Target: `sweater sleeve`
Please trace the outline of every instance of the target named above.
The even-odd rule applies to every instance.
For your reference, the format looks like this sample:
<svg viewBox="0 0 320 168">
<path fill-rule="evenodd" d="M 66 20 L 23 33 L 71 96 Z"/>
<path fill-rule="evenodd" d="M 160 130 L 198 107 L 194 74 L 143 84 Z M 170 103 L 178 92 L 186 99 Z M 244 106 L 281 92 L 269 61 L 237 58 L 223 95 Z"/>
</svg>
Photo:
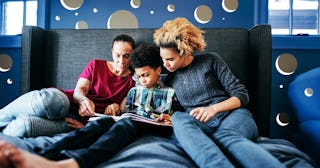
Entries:
<svg viewBox="0 0 320 168">
<path fill-rule="evenodd" d="M 239 98 L 241 103 L 241 106 L 244 106 L 248 104 L 249 102 L 249 95 L 247 90 L 244 84 L 240 83 L 240 80 L 233 74 L 228 66 L 221 57 L 217 54 L 212 54 L 215 58 L 214 65 L 214 69 L 215 69 L 217 74 L 216 74 L 222 85 L 226 91 L 231 97 L 233 96 Z"/>
</svg>

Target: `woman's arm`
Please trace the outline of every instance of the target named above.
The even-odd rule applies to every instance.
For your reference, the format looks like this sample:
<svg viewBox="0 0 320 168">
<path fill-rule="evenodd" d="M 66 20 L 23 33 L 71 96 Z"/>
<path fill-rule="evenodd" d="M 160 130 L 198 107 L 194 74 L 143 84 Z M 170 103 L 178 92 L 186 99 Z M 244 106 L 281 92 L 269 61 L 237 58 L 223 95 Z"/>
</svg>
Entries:
<svg viewBox="0 0 320 168">
<path fill-rule="evenodd" d="M 233 74 L 231 70 L 225 62 L 219 55 L 215 55 L 214 68 L 216 72 L 216 75 L 221 83 L 225 90 L 230 96 L 231 97 L 235 97 L 239 99 L 241 106 L 244 106 L 248 104 L 249 102 L 249 96 L 248 91 L 245 86 L 245 85 L 241 83 L 239 79 Z"/>
<path fill-rule="evenodd" d="M 190 112 L 190 116 L 191 115 L 198 120 L 205 123 L 215 116 L 217 113 L 232 110 L 241 107 L 241 103 L 239 98 L 232 96 L 234 97 L 230 97 L 230 98 L 218 103 L 205 107 L 199 107 L 194 109 Z"/>
<path fill-rule="evenodd" d="M 90 81 L 87 79 L 83 78 L 79 78 L 78 82 L 77 82 L 73 97 L 74 101 L 79 104 L 79 115 L 84 116 L 94 116 L 95 106 L 93 102 L 88 98 L 85 96 L 88 94 L 90 86 Z"/>
</svg>

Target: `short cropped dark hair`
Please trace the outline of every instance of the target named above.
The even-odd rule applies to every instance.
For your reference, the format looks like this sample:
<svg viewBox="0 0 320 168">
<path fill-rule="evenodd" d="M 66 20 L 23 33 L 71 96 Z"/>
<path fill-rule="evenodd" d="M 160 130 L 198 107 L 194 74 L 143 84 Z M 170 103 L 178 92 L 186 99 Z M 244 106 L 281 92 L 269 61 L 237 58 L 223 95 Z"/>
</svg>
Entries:
<svg viewBox="0 0 320 168">
<path fill-rule="evenodd" d="M 163 64 L 160 55 L 159 47 L 155 46 L 157 45 L 147 44 L 140 44 L 139 46 L 134 49 L 131 55 L 131 64 L 132 68 L 140 68 L 146 66 L 150 66 L 150 67 L 155 69 L 162 65 Z"/>
<path fill-rule="evenodd" d="M 131 46 L 133 49 L 135 46 L 135 44 L 134 39 L 130 36 L 126 34 L 121 34 L 119 35 L 118 35 L 113 39 L 112 44 L 112 49 L 113 47 L 114 43 L 120 41 L 124 42 L 128 42 Z"/>
</svg>

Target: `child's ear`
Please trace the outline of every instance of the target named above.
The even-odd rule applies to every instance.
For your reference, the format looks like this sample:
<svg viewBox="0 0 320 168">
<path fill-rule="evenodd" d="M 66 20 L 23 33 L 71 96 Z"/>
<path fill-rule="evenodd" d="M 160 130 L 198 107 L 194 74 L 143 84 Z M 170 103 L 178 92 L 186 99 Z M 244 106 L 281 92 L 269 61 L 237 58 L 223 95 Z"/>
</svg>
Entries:
<svg viewBox="0 0 320 168">
<path fill-rule="evenodd" d="M 157 75 L 158 73 L 160 76 L 162 69 L 162 67 L 160 66 L 156 68 Z"/>
</svg>

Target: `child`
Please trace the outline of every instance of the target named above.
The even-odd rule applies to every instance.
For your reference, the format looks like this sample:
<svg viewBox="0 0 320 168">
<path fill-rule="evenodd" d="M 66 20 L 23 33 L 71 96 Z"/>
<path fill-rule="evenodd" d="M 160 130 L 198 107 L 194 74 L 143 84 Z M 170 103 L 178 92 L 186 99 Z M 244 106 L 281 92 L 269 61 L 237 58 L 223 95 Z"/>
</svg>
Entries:
<svg viewBox="0 0 320 168">
<path fill-rule="evenodd" d="M 117 123 L 110 117 L 104 117 L 94 121 L 83 128 L 70 132 L 68 136 L 40 152 L 45 158 L 31 154 L 2 141 L 0 144 L 0 156 L 6 157 L 12 165 L 17 167 L 28 164 L 29 166 L 34 165 L 45 167 L 53 167 L 58 165 L 68 167 L 95 167 L 105 161 L 109 158 L 138 138 L 144 135 L 151 134 L 155 134 L 161 136 L 171 135 L 172 131 L 171 127 L 165 127 L 134 121 L 129 118 L 120 119 Z M 161 122 L 171 122 L 167 117 L 157 117 L 158 113 L 164 113 L 169 114 L 172 109 L 176 104 L 175 94 L 172 88 L 164 86 L 160 80 L 161 67 L 162 63 L 158 48 L 151 45 L 143 44 L 136 48 L 131 55 L 131 64 L 135 71 L 136 76 L 139 81 L 136 87 L 132 88 L 127 95 L 125 110 L 135 111 L 138 114 L 153 118 Z M 56 162 L 47 159 L 58 160 L 68 158 L 68 159 Z"/>
</svg>

